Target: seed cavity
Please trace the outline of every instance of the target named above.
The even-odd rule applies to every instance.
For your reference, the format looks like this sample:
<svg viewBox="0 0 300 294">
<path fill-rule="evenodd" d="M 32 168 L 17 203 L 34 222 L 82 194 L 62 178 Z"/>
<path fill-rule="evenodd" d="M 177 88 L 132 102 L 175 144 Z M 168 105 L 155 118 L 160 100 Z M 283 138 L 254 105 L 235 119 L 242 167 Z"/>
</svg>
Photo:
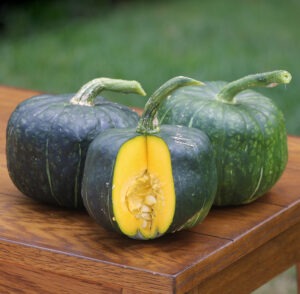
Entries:
<svg viewBox="0 0 300 294">
<path fill-rule="evenodd" d="M 151 230 L 156 215 L 155 211 L 158 203 L 158 199 L 162 200 L 162 191 L 160 187 L 160 183 L 157 177 L 145 170 L 133 180 L 127 190 L 125 198 L 127 207 L 130 213 L 134 215 L 136 219 L 140 221 L 140 227 L 144 230 Z"/>
</svg>

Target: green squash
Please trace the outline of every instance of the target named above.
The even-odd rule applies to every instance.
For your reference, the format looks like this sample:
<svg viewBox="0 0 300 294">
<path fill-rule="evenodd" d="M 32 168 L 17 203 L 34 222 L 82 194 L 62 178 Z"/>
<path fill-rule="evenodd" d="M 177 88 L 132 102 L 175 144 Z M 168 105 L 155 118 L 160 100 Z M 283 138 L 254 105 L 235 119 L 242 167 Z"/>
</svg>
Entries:
<svg viewBox="0 0 300 294">
<path fill-rule="evenodd" d="M 287 161 L 287 139 L 284 118 L 282 112 L 275 106 L 271 100 L 263 95 L 252 90 L 250 88 L 260 86 L 274 86 L 280 83 L 290 83 L 291 75 L 285 71 L 275 71 L 266 73 L 251 75 L 230 83 L 222 82 L 208 82 L 202 87 L 186 87 L 173 92 L 161 106 L 158 113 L 159 122 L 166 124 L 176 124 L 201 129 L 208 135 L 213 145 L 217 162 L 218 178 L 219 183 L 218 190 L 214 204 L 222 206 L 250 203 L 268 191 L 277 181 L 285 168 Z"/>
<path fill-rule="evenodd" d="M 214 199 L 217 185 L 215 160 L 210 142 L 207 136 L 199 130 L 185 127 L 166 125 L 158 126 L 155 118 L 157 109 L 162 100 L 170 94 L 174 89 L 191 84 L 199 84 L 194 80 L 183 77 L 176 77 L 161 86 L 148 101 L 137 128 L 107 130 L 98 135 L 91 144 L 88 151 L 84 171 L 82 187 L 82 195 L 85 207 L 90 215 L 100 224 L 108 229 L 117 231 L 131 238 L 147 240 L 156 238 L 165 234 L 191 227 L 202 221 L 209 211 Z"/>
<path fill-rule="evenodd" d="M 87 149 L 93 138 L 102 131 L 109 128 L 122 128 L 136 125 L 139 116 L 127 107 L 106 100 L 98 95 L 101 90 L 107 90 L 120 92 L 144 94 L 143 88 L 136 82 L 110 79 L 106 78 L 100 78 L 91 81 L 83 86 L 76 95 L 72 94 L 58 95 L 42 95 L 33 97 L 20 103 L 11 115 L 7 128 L 6 150 L 8 171 L 13 182 L 22 193 L 36 200 L 69 208 L 83 208 L 81 194 L 81 181 Z"/>
</svg>

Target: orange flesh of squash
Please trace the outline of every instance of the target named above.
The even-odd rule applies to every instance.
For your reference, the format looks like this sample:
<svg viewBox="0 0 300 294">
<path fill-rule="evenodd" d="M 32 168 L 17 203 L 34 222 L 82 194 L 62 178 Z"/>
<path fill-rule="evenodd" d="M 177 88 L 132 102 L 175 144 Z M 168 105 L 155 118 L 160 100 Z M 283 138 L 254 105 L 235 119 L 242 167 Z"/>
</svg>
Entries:
<svg viewBox="0 0 300 294">
<path fill-rule="evenodd" d="M 161 138 L 154 136 L 137 136 L 123 144 L 118 153 L 114 169 L 112 198 L 114 218 L 122 232 L 129 236 L 141 235 L 144 239 L 153 238 L 166 232 L 172 222 L 175 210 L 175 193 L 170 155 L 169 150 L 166 144 Z"/>
</svg>

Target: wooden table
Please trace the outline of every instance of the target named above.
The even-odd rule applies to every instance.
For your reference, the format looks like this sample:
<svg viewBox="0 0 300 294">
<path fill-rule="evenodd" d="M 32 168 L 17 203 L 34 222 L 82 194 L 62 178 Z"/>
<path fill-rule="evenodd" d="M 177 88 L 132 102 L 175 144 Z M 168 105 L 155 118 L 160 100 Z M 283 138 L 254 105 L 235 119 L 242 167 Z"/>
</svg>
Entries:
<svg viewBox="0 0 300 294">
<path fill-rule="evenodd" d="M 0 86 L 0 257 L 0 293 L 18 293 L 17 289 L 22 289 L 26 293 L 196 293 L 248 293 L 284 270 L 300 261 L 300 138 L 289 136 L 289 161 L 287 169 L 275 187 L 261 199 L 249 205 L 230 208 L 214 208 L 203 223 L 190 230 L 168 235 L 153 241 L 137 241 L 106 231 L 99 226 L 84 212 L 75 212 L 39 204 L 21 194 L 13 185 L 7 173 L 5 155 L 5 129 L 9 115 L 20 101 L 37 93 L 36 92 Z"/>
</svg>

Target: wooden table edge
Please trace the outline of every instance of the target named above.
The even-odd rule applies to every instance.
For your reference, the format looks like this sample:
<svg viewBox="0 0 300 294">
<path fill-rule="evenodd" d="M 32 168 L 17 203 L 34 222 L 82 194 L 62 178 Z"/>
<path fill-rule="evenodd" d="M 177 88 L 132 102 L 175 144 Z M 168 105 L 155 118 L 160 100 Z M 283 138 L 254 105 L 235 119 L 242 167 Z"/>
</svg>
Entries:
<svg viewBox="0 0 300 294">
<path fill-rule="evenodd" d="M 138 270 L 139 272 L 142 270 L 146 273 L 161 277 L 166 279 L 170 288 L 166 289 L 177 289 L 180 294 L 182 291 L 191 290 L 193 286 L 197 285 L 197 281 L 193 281 L 195 276 L 199 275 L 199 272 L 195 272 L 191 275 L 189 275 L 189 271 L 195 271 L 199 261 L 197 261 L 189 267 L 178 273 L 174 275 L 170 275 L 157 272 L 148 271 L 144 269 L 132 267 L 124 266 L 120 266 L 130 270 Z M 273 238 L 269 238 L 266 242 L 262 242 L 257 248 L 259 248 L 273 239 L 285 233 L 289 228 L 294 226 L 300 222 L 299 218 L 300 216 L 299 214 L 295 214 L 290 215 L 291 209 L 294 211 L 299 211 L 300 205 L 300 199 L 288 205 L 283 205 L 282 208 L 286 208 L 279 212 L 281 216 L 283 212 L 289 211 L 289 215 L 285 217 L 291 219 L 292 216 L 292 221 L 287 223 L 282 227 L 282 231 L 277 236 L 273 236 Z M 38 91 L 19 88 L 12 86 L 6 86 L 0 85 L 1 88 L 12 89 L 18 91 L 27 92 L 31 94 L 39 94 L 43 92 Z M 229 243 L 225 244 L 223 248 L 231 247 L 236 244 L 237 246 L 241 242 L 242 236 L 238 237 L 240 238 L 234 239 L 225 239 L 229 241 Z M 190 278 L 189 279 L 178 281 L 181 276 L 188 274 Z M 37 250 L 45 250 L 49 251 L 49 248 L 45 248 L 37 246 L 34 248 Z M 250 251 L 239 257 L 236 261 L 243 260 L 241 259 L 248 254 L 252 252 Z M 65 252 L 57 250 L 53 250 L 53 253 L 60 254 L 66 254 Z M 0 243 L 3 242 L 12 241 L 4 238 L 0 238 Z M 27 244 L 20 242 L 15 243 L 19 245 L 32 247 Z M 298 139 L 299 137 L 294 135 L 290 135 L 287 137 L 294 139 Z M 140 114 L 142 109 L 131 107 L 135 110 Z M 119 265 L 109 262 L 108 261 L 108 265 L 113 266 Z M 76 255 L 66 253 L 72 257 L 76 257 Z M 271 225 L 267 219 L 264 223 Z M 215 273 L 217 274 L 223 271 L 224 268 Z M 188 287 L 185 285 L 189 282 L 191 282 L 190 286 Z M 231 266 L 234 262 L 225 267 L 227 268 Z M 210 256 L 215 256 L 213 251 Z M 277 216 L 275 214 L 272 219 Z M 106 263 L 104 260 L 102 263 Z M 294 168 L 297 170 L 299 168 Z M 220 238 L 215 236 L 213 237 Z"/>
</svg>

